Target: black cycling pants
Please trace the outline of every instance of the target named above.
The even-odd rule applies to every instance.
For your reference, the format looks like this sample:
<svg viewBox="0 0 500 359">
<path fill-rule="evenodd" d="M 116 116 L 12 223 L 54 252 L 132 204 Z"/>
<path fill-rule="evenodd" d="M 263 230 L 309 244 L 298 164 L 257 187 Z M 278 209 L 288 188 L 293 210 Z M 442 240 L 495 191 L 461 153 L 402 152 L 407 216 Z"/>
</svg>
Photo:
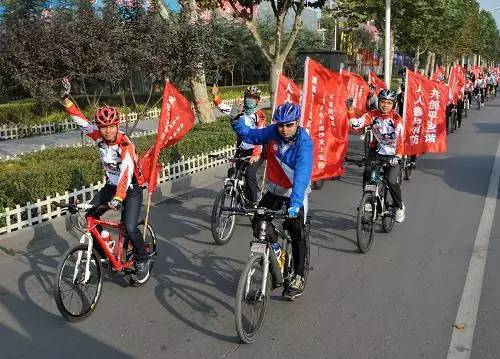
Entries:
<svg viewBox="0 0 500 359">
<path fill-rule="evenodd" d="M 248 200 L 254 203 L 258 201 L 259 195 L 259 189 L 257 177 L 257 173 L 263 161 L 259 159 L 260 160 L 252 164 L 248 164 L 246 168 L 245 175 L 246 188 L 245 189 L 245 195 Z M 236 157 L 244 157 L 251 156 L 253 152 L 253 149 L 244 150 L 239 148 L 236 152 Z"/>
</svg>

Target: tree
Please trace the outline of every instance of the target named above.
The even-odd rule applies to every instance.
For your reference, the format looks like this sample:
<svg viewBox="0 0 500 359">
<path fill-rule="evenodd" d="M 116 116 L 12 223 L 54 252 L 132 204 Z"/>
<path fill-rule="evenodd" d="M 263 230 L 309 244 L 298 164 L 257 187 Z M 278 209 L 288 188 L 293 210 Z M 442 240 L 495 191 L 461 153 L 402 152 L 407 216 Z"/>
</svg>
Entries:
<svg viewBox="0 0 500 359">
<path fill-rule="evenodd" d="M 217 5 L 223 9 L 228 4 L 234 17 L 241 20 L 252 36 L 263 57 L 270 66 L 270 77 L 271 103 L 274 98 L 274 94 L 279 76 L 282 73 L 284 64 L 291 50 L 301 28 L 301 16 L 305 6 L 305 2 L 301 1 L 295 2 L 291 0 L 268 0 L 272 9 L 274 30 L 270 42 L 266 42 L 264 37 L 259 28 L 256 14 L 256 10 L 259 5 L 265 2 L 260 0 L 217 0 Z M 288 35 L 285 31 L 285 18 L 289 12 L 293 17 L 293 22 L 292 29 Z M 325 0 L 319 0 L 312 4 L 316 7 L 324 6 Z M 214 4 L 208 0 L 202 3 L 206 7 Z"/>
</svg>

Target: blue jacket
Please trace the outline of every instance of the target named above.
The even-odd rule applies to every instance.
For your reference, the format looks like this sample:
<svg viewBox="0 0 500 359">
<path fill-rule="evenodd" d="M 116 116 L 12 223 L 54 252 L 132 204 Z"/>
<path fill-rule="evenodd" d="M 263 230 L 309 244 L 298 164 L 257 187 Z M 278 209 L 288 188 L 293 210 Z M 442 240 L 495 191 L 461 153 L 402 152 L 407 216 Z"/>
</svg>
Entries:
<svg viewBox="0 0 500 359">
<path fill-rule="evenodd" d="M 288 144 L 279 133 L 277 125 L 273 124 L 261 129 L 252 129 L 244 124 L 244 119 L 236 117 L 232 122 L 233 128 L 239 137 L 245 142 L 260 145 L 267 145 L 267 180 L 278 187 L 286 189 L 291 187 L 290 200 L 290 206 L 301 208 L 311 179 L 313 163 L 313 144 L 309 135 L 303 128 L 299 127 L 294 141 Z"/>
</svg>

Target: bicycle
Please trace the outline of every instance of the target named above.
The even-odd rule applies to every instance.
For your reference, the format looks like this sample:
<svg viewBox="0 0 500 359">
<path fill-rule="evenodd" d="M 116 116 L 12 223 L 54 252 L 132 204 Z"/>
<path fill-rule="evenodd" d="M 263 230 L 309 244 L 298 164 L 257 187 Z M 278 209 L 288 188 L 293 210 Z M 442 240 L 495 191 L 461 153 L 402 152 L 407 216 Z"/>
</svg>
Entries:
<svg viewBox="0 0 500 359">
<path fill-rule="evenodd" d="M 464 118 L 467 118 L 468 116 L 468 110 L 470 107 L 470 103 L 469 96 L 467 93 L 464 97 L 464 103 L 463 114 Z"/>
<path fill-rule="evenodd" d="M 476 105 L 477 105 L 476 109 L 479 110 L 481 109 L 481 91 L 480 89 L 476 89 L 476 93 L 477 92 L 475 96 Z"/>
<path fill-rule="evenodd" d="M 250 201 L 246 198 L 245 191 L 246 187 L 245 176 L 245 172 L 251 157 L 225 157 L 218 155 L 210 155 L 209 158 L 215 158 L 219 160 L 227 160 L 230 166 L 227 173 L 227 176 L 224 181 L 224 187 L 216 196 L 213 206 L 211 216 L 211 230 L 213 238 L 216 244 L 223 245 L 229 242 L 234 231 L 236 219 L 235 215 L 229 215 L 222 210 L 223 207 L 229 207 L 244 206 Z"/>
<path fill-rule="evenodd" d="M 270 291 L 283 286 L 283 296 L 294 276 L 294 268 L 292 250 L 292 240 L 284 222 L 282 231 L 270 221 L 274 219 L 287 219 L 286 211 L 282 210 L 275 211 L 264 208 L 247 209 L 239 208 L 227 208 L 225 209 L 237 215 L 251 216 L 255 214 L 263 217 L 256 240 L 250 241 L 250 255 L 240 277 L 236 295 L 235 324 L 238 335 L 243 343 L 249 344 L 254 342 L 264 323 L 270 296 Z M 306 254 L 304 268 L 304 285 L 306 285 L 309 271 L 312 269 L 310 265 L 310 243 L 309 239 L 310 229 L 310 217 L 307 215 L 305 226 Z M 278 236 L 278 242 L 281 247 L 278 257 L 266 235 L 266 227 L 272 225 Z"/>
<path fill-rule="evenodd" d="M 364 165 L 372 167 L 370 179 L 364 186 L 363 193 L 358 210 L 356 232 L 358 249 L 362 253 L 367 253 L 370 249 L 373 243 L 375 225 L 379 217 L 381 217 L 383 229 L 387 233 L 391 232 L 395 223 L 395 214 L 396 210 L 388 185 L 387 173 L 382 168 L 390 166 L 389 162 L 380 160 L 368 161 L 364 158 L 360 160 L 346 159 L 346 162 L 354 163 L 360 167 Z"/>
<path fill-rule="evenodd" d="M 103 278 L 103 266 L 113 273 L 124 273 L 132 286 L 139 286 L 145 284 L 136 282 L 134 268 L 135 260 L 132 250 L 132 244 L 126 239 L 125 230 L 123 223 L 97 219 L 88 214 L 92 210 L 106 210 L 110 207 L 106 205 L 94 206 L 90 204 L 63 204 L 53 203 L 53 205 L 66 209 L 72 215 L 85 212 L 85 226 L 79 243 L 66 251 L 58 267 L 54 287 L 54 296 L 57 307 L 64 318 L 71 322 L 81 321 L 93 313 L 100 298 Z M 157 253 L 157 242 L 155 232 L 149 223 L 147 226 L 146 247 L 149 257 L 150 272 L 152 271 Z M 100 228 L 112 228 L 118 231 L 118 238 L 114 241 L 102 239 Z M 71 290 L 69 303 L 64 302 L 70 296 L 65 294 Z M 139 226 L 144 228 L 144 222 L 140 221 Z M 89 296 L 85 295 L 90 292 Z"/>
</svg>

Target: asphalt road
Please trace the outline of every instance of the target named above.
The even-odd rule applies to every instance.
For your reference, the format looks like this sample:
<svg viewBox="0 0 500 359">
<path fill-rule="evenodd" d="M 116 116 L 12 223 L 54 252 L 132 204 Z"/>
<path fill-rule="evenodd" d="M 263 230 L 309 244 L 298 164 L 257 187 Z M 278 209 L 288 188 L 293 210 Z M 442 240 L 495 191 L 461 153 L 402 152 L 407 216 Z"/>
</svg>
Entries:
<svg viewBox="0 0 500 359">
<path fill-rule="evenodd" d="M 274 292 L 264 329 L 254 345 L 240 345 L 234 326 L 234 298 L 240 273 L 248 256 L 248 245 L 252 235 L 246 218 L 239 220 L 233 240 L 225 246 L 215 246 L 211 237 L 209 221 L 213 199 L 221 184 L 195 191 L 159 204 L 152 210 L 152 221 L 160 239 L 160 254 L 153 277 L 143 288 L 131 288 L 121 278 L 105 279 L 101 300 L 95 313 L 85 321 L 74 324 L 66 323 L 58 312 L 51 295 L 54 273 L 61 255 L 75 239 L 68 240 L 65 233 L 53 233 L 46 241 L 25 243 L 26 250 L 16 250 L 14 240 L 0 241 L 0 358 L 223 358 L 446 358 L 483 209 L 500 136 L 500 98 L 478 112 L 474 110 L 458 132 L 449 136 L 448 154 L 421 157 L 412 181 L 403 183 L 403 197 L 407 210 L 407 219 L 387 235 L 378 229 L 372 250 L 364 256 L 358 253 L 355 243 L 355 216 L 360 197 L 361 169 L 350 167 L 340 180 L 327 182 L 321 191 L 311 193 L 310 202 L 312 216 L 312 270 L 304 296 L 292 303 L 280 300 L 280 291 Z M 500 270 L 500 213 L 495 213 L 471 354 L 472 358 L 500 358 L 500 287 L 498 277 Z"/>
</svg>

